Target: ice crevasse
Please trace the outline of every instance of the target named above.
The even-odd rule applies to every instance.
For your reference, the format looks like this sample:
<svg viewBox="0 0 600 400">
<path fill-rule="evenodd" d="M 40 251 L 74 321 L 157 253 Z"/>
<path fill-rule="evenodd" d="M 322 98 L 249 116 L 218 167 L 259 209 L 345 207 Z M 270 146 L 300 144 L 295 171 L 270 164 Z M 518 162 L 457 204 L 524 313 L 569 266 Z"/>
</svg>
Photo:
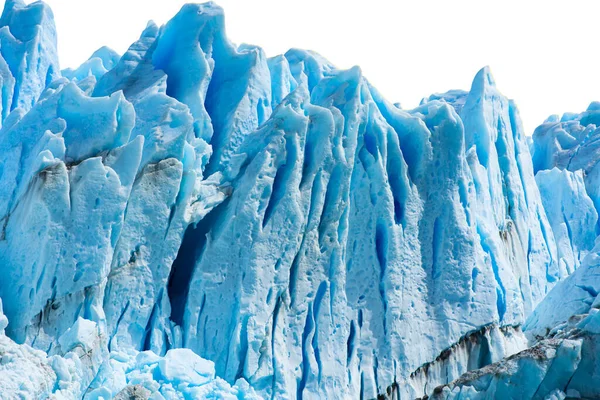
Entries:
<svg viewBox="0 0 600 400">
<path fill-rule="evenodd" d="M 498 362 L 530 346 L 521 328 L 541 312 L 547 294 L 581 271 L 593 253 L 599 196 L 593 191 L 589 170 L 564 167 L 566 156 L 535 135 L 532 158 L 516 106 L 499 92 L 488 68 L 478 71 L 470 90 L 431 95 L 413 110 L 404 110 L 385 100 L 356 67 L 342 71 L 314 52 L 294 49 L 269 59 L 260 47 L 232 44 L 225 35 L 223 10 L 213 3 L 188 4 L 162 28 L 151 22 L 123 56 L 103 47 L 78 68 L 59 71 L 52 11 L 43 3 L 8 0 L 0 21 L 0 74 L 2 90 L 0 145 L 0 294 L 3 306 L 0 340 L 0 390 L 10 398 L 216 398 L 259 399 L 413 398 L 426 395 L 468 373 Z M 563 189 L 557 198 L 545 182 L 559 183 Z M 582 166 L 593 169 L 593 151 Z"/>
</svg>

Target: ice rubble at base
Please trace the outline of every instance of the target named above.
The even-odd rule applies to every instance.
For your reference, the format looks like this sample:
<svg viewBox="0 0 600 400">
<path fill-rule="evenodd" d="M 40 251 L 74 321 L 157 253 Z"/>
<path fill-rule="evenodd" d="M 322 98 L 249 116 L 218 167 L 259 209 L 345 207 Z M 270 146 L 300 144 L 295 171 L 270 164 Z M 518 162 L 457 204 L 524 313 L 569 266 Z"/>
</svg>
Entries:
<svg viewBox="0 0 600 400">
<path fill-rule="evenodd" d="M 107 339 L 96 322 L 80 318 L 58 339 L 58 344 L 49 355 L 26 344 L 17 344 L 5 335 L 4 330 L 9 322 L 2 312 L 2 305 L 0 301 L 0 378 L 1 398 L 73 399 L 80 398 L 103 400 L 112 399 L 149 399 L 153 400 L 191 398 L 234 400 L 260 400 L 245 380 L 241 379 L 232 386 L 216 376 L 213 362 L 203 359 L 188 349 L 171 349 L 163 358 L 150 351 L 126 353 L 113 353 L 108 357 Z M 93 381 L 97 382 L 95 390 L 88 390 Z"/>
<path fill-rule="evenodd" d="M 469 92 L 455 91 L 431 96 L 414 110 L 403 110 L 386 101 L 364 78 L 359 68 L 339 70 L 315 53 L 295 49 L 270 59 L 258 46 L 235 46 L 226 39 L 222 9 L 214 4 L 187 5 L 163 28 L 151 23 L 122 57 L 103 47 L 78 69 L 59 71 L 56 55 L 56 36 L 50 8 L 39 2 L 26 6 L 19 0 L 7 1 L 1 21 L 2 129 L 0 133 L 0 263 L 3 277 L 0 293 L 10 323 L 1 339 L 19 363 L 35 363 L 44 393 L 28 395 L 92 398 L 154 393 L 176 397 L 373 398 L 382 393 L 411 399 L 527 347 L 520 326 L 558 281 L 583 269 L 592 249 L 599 195 L 592 191 L 594 164 L 588 159 L 565 164 L 549 139 L 545 147 L 535 143 L 533 164 L 515 104 L 500 94 L 487 67 L 478 73 Z M 21 375 L 0 375 L 0 387 L 10 390 Z M 582 133 L 577 159 L 595 149 Z M 543 188 L 559 184 L 561 197 Z M 575 164 L 587 167 L 585 178 L 576 171 Z M 560 171 L 534 172 L 558 166 Z"/>
</svg>

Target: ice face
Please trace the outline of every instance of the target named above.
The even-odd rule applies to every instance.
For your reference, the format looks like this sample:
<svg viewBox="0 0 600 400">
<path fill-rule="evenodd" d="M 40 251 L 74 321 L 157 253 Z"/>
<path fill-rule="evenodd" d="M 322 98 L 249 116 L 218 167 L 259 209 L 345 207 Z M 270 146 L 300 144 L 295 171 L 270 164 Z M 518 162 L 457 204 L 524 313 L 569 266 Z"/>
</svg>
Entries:
<svg viewBox="0 0 600 400">
<path fill-rule="evenodd" d="M 197 399 L 217 393 L 236 398 L 374 398 L 391 388 L 407 399 L 431 393 L 432 388 L 526 348 L 520 327 L 555 284 L 577 268 L 590 249 L 597 218 L 591 186 L 581 173 L 563 171 L 539 172 L 542 146 L 525 138 L 515 104 L 500 93 L 487 67 L 478 72 L 470 90 L 432 95 L 414 110 L 403 110 L 384 99 L 356 67 L 342 71 L 314 52 L 295 49 L 269 59 L 259 47 L 231 44 L 225 35 L 223 11 L 215 4 L 187 5 L 163 28 L 151 23 L 122 57 L 103 47 L 77 69 L 58 72 L 51 12 L 41 2 L 29 5 L 7 1 L 0 32 L 25 44 L 1 48 L 0 75 L 8 103 L 0 136 L 1 296 L 10 325 L 0 321 L 7 347 L 40 358 L 40 393 L 91 398 L 134 395 L 187 396 Z M 68 355 L 75 351 L 91 352 L 84 365 Z M 35 71 L 19 60 L 34 56 L 41 69 Z M 560 184 L 560 197 L 551 188 Z"/>
<path fill-rule="evenodd" d="M 543 336 L 575 315 L 589 313 L 597 295 L 598 283 L 594 273 L 598 263 L 598 247 L 595 241 L 598 230 L 598 172 L 597 163 L 600 158 L 597 148 L 598 103 L 593 102 L 583 114 L 567 113 L 560 117 L 552 116 L 536 129 L 531 143 L 534 166 L 537 172 L 536 179 L 556 238 L 560 265 L 570 273 L 574 268 L 580 268 L 553 289 L 529 318 L 525 327 L 531 336 Z"/>
<path fill-rule="evenodd" d="M 546 331 L 533 346 L 501 361 L 487 366 L 479 370 L 466 373 L 459 379 L 446 386 L 436 388 L 435 393 L 430 397 L 436 400 L 507 398 L 540 399 L 595 398 L 600 395 L 600 386 L 598 382 L 598 369 L 600 362 L 596 349 L 599 344 L 600 334 L 600 313 L 594 308 L 580 314 L 574 315 L 567 321 L 557 325 L 550 331 Z M 567 303 L 578 296 L 575 292 L 564 293 L 563 302 Z M 567 283 L 568 279 L 556 286 L 555 290 Z M 576 273 L 586 267 L 582 266 Z"/>
<path fill-rule="evenodd" d="M 568 113 L 561 117 L 551 116 L 536 130 L 529 144 L 533 154 L 533 163 L 537 172 L 535 177 L 557 246 L 557 260 L 561 274 L 571 274 L 555 286 L 535 309 L 523 326 L 530 341 L 530 347 L 522 352 L 476 371 L 470 371 L 449 385 L 435 389 L 434 399 L 528 398 L 535 399 L 592 398 L 600 396 L 600 387 L 596 384 L 599 363 L 597 353 L 599 327 L 598 296 L 600 285 L 597 275 L 600 249 L 595 241 L 597 233 L 597 197 L 596 164 L 599 158 L 596 149 L 596 130 L 598 103 L 592 103 L 587 111 L 580 114 Z"/>
<path fill-rule="evenodd" d="M 48 6 L 41 2 L 36 2 L 27 6 L 22 0 L 9 0 L 5 2 L 4 10 L 0 19 L 0 84 L 2 88 L 2 122 L 13 111 L 18 108 L 23 112 L 27 112 L 35 104 L 45 87 L 53 80 L 60 76 L 60 72 L 56 49 L 56 32 L 52 12 Z"/>
<path fill-rule="evenodd" d="M 593 101 L 586 111 L 578 114 L 574 113 L 565 113 L 562 117 L 552 116 L 536 129 L 533 135 L 532 146 L 532 155 L 535 171 L 549 170 L 555 167 L 562 170 L 566 169 L 574 172 L 579 170 L 583 172 L 586 191 L 594 203 L 596 210 L 600 210 L 600 187 L 599 182 L 600 170 L 597 162 L 600 157 L 600 148 L 598 139 L 600 132 L 597 128 L 600 123 L 600 114 L 599 103 Z"/>
<path fill-rule="evenodd" d="M 570 274 L 580 265 L 594 245 L 598 215 L 593 202 L 588 195 L 584 181 L 584 173 L 581 169 L 574 172 L 567 170 L 560 170 L 555 167 L 553 169 L 539 171 L 536 175 L 536 181 L 540 190 L 544 206 L 554 234 L 557 245 L 557 252 L 559 267 L 563 273 Z"/>
<path fill-rule="evenodd" d="M 76 69 L 66 69 L 61 71 L 61 75 L 69 80 L 80 81 L 93 78 L 94 83 L 102 77 L 107 72 L 113 68 L 119 60 L 121 56 L 113 50 L 105 46 L 95 51 L 89 59 Z"/>
</svg>

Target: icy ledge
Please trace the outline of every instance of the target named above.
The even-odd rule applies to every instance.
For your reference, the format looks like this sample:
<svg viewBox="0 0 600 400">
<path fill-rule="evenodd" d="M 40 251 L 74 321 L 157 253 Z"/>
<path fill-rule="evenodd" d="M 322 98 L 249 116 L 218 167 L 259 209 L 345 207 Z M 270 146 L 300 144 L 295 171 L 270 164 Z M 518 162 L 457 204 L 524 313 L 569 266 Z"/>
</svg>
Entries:
<svg viewBox="0 0 600 400">
<path fill-rule="evenodd" d="M 535 399 L 561 400 L 567 398 L 576 398 L 591 399 L 600 397 L 600 360 L 597 350 L 600 345 L 600 312 L 595 307 L 587 314 L 573 316 L 566 322 L 556 327 L 548 336 L 526 350 L 484 368 L 464 374 L 461 378 L 446 386 L 436 388 L 430 399 L 436 400 L 483 399 Z"/>
<path fill-rule="evenodd" d="M 26 344 L 19 345 L 5 335 L 4 330 L 9 323 L 2 311 L 2 303 L 0 299 L 0 394 L 9 393 L 22 399 L 80 399 L 85 395 L 85 400 L 104 399 L 149 399 L 154 400 L 192 398 L 234 400 L 238 399 L 257 400 L 261 399 L 244 379 L 240 379 L 232 386 L 215 375 L 215 367 L 213 362 L 203 359 L 188 349 L 170 349 L 163 358 L 150 351 L 125 353 L 109 353 L 106 339 L 95 322 L 81 318 L 59 338 L 60 347 L 55 347 L 49 355 Z M 97 388 L 92 391 L 86 391 L 93 381 Z"/>
<path fill-rule="evenodd" d="M 423 393 L 430 393 L 435 387 L 452 381 L 468 371 L 475 370 L 502 358 L 510 356 L 527 348 L 527 340 L 519 326 L 500 326 L 493 324 L 481 328 L 465 335 L 456 343 L 443 351 L 431 362 L 424 364 L 412 373 L 407 381 L 407 387 L 401 388 L 396 384 L 388 388 L 386 395 L 394 400 L 394 393 L 398 393 L 400 398 L 414 398 Z"/>
</svg>

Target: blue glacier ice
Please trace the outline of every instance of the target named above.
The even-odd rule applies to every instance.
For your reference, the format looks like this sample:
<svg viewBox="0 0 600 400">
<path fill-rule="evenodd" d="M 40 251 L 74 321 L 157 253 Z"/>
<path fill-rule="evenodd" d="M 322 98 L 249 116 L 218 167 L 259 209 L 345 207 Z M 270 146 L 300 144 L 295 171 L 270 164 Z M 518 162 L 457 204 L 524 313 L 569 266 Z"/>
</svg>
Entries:
<svg viewBox="0 0 600 400">
<path fill-rule="evenodd" d="M 512 356 L 465 374 L 450 384 L 435 388 L 432 399 L 477 399 L 500 398 L 554 399 L 577 398 L 598 398 L 600 394 L 600 360 L 598 353 L 600 326 L 600 281 L 598 271 L 600 264 L 600 246 L 596 238 L 598 222 L 597 200 L 598 186 L 596 164 L 600 159 L 595 145 L 598 120 L 598 103 L 592 103 L 586 111 L 580 114 L 566 113 L 562 117 L 552 116 L 537 128 L 529 144 L 541 196 L 556 241 L 558 262 L 561 269 L 566 268 L 569 276 L 556 285 L 528 317 L 523 327 L 531 347 Z"/>
<path fill-rule="evenodd" d="M 7 0 L 0 21 L 0 79 L 2 86 L 2 103 L 1 112 L 3 121 L 7 118 L 8 114 L 18 109 L 23 113 L 28 111 L 36 102 L 47 85 L 60 76 L 60 72 L 56 48 L 57 41 L 52 12 L 48 6 L 41 2 L 36 2 L 28 6 L 21 0 Z"/>
<path fill-rule="evenodd" d="M 600 394 L 600 361 L 597 350 L 600 345 L 600 317 L 598 295 L 594 288 L 598 288 L 598 254 L 591 253 L 574 273 L 563 281 L 558 283 L 530 317 L 525 326 L 526 332 L 536 337 L 534 343 L 531 347 L 512 356 L 478 370 L 468 372 L 453 382 L 435 389 L 432 399 L 478 399 L 501 398 L 553 399 L 580 398 L 585 399 L 598 398 Z"/>
<path fill-rule="evenodd" d="M 77 68 L 75 69 L 68 68 L 61 71 L 61 75 L 69 80 L 82 81 L 86 79 L 93 79 L 94 83 L 117 64 L 121 57 L 120 55 L 113 50 L 105 46 L 95 51 L 89 59 Z"/>
<path fill-rule="evenodd" d="M 555 167 L 550 170 L 539 171 L 536 175 L 536 181 L 540 190 L 542 201 L 554 234 L 557 247 L 557 255 L 560 268 L 570 274 L 578 267 L 592 248 L 596 237 L 596 228 L 598 220 L 598 213 L 593 202 L 586 189 L 584 174 L 584 170 L 577 170 L 573 172 Z"/>
<path fill-rule="evenodd" d="M 214 363 L 201 358 L 187 349 L 171 349 L 162 358 L 151 351 L 133 353 L 108 353 L 106 343 L 107 337 L 97 323 L 87 319 L 80 318 L 60 336 L 54 349 L 47 354 L 26 344 L 17 344 L 4 334 L 7 321 L 0 304 L 0 352 L 2 359 L 0 366 L 0 382 L 3 398 L 72 399 L 76 398 L 95 399 L 168 399 L 191 398 L 241 400 L 259 400 L 260 398 L 243 378 L 231 385 L 215 375 Z M 96 384 L 92 391 L 90 383 Z"/>
<path fill-rule="evenodd" d="M 583 174 L 587 193 L 594 203 L 596 210 L 600 209 L 600 169 L 597 162 L 600 156 L 600 130 L 596 127 L 600 125 L 600 102 L 592 102 L 586 111 L 579 113 L 566 113 L 561 117 L 554 115 L 549 118 L 534 131 L 532 143 L 532 156 L 535 172 L 551 169 L 555 167 L 562 170 L 576 171 L 581 170 Z"/>
<path fill-rule="evenodd" d="M 595 344 L 594 284 L 595 246 L 600 201 L 594 141 L 597 105 L 582 114 L 551 118 L 527 138 L 515 103 L 500 93 L 488 67 L 479 70 L 469 91 L 455 90 L 426 97 L 416 109 L 406 110 L 384 99 L 356 67 L 343 71 L 314 52 L 296 49 L 269 59 L 260 47 L 228 41 L 222 8 L 213 3 L 186 5 L 162 28 L 151 22 L 122 56 L 103 46 L 78 68 L 59 70 L 56 54 L 56 31 L 48 5 L 7 0 L 0 22 L 2 106 L 0 138 L 0 293 L 0 355 L 0 393 L 28 398 L 277 399 L 415 398 L 428 395 L 536 397 L 531 376 L 544 380 L 544 396 L 570 396 L 560 379 L 595 360 L 582 357 L 582 349 Z M 491 392 L 488 385 L 506 385 L 493 368 L 506 369 L 506 379 L 519 379 L 515 390 Z M 585 314 L 587 336 L 579 339 L 574 332 L 583 320 L 569 321 L 573 315 Z M 559 312 L 554 312 L 560 299 L 573 299 Z"/>
<path fill-rule="evenodd" d="M 600 248 L 595 236 L 598 231 L 597 216 L 599 204 L 598 192 L 600 171 L 597 167 L 600 156 L 597 144 L 600 132 L 597 127 L 600 123 L 600 103 L 593 102 L 586 111 L 579 113 L 565 113 L 562 117 L 552 116 L 536 129 L 532 143 L 534 165 L 538 171 L 536 175 L 540 188 L 547 187 L 547 199 L 548 206 L 555 209 L 554 213 L 547 213 L 557 220 L 563 215 L 562 230 L 558 226 L 554 229 L 556 237 L 566 245 L 567 252 L 572 249 L 570 256 L 578 269 L 552 290 L 527 321 L 527 330 L 534 336 L 542 337 L 566 323 L 573 317 L 593 313 L 597 306 L 596 298 L 600 289 L 600 282 L 597 276 L 597 269 L 600 265 L 599 256 Z"/>
</svg>

